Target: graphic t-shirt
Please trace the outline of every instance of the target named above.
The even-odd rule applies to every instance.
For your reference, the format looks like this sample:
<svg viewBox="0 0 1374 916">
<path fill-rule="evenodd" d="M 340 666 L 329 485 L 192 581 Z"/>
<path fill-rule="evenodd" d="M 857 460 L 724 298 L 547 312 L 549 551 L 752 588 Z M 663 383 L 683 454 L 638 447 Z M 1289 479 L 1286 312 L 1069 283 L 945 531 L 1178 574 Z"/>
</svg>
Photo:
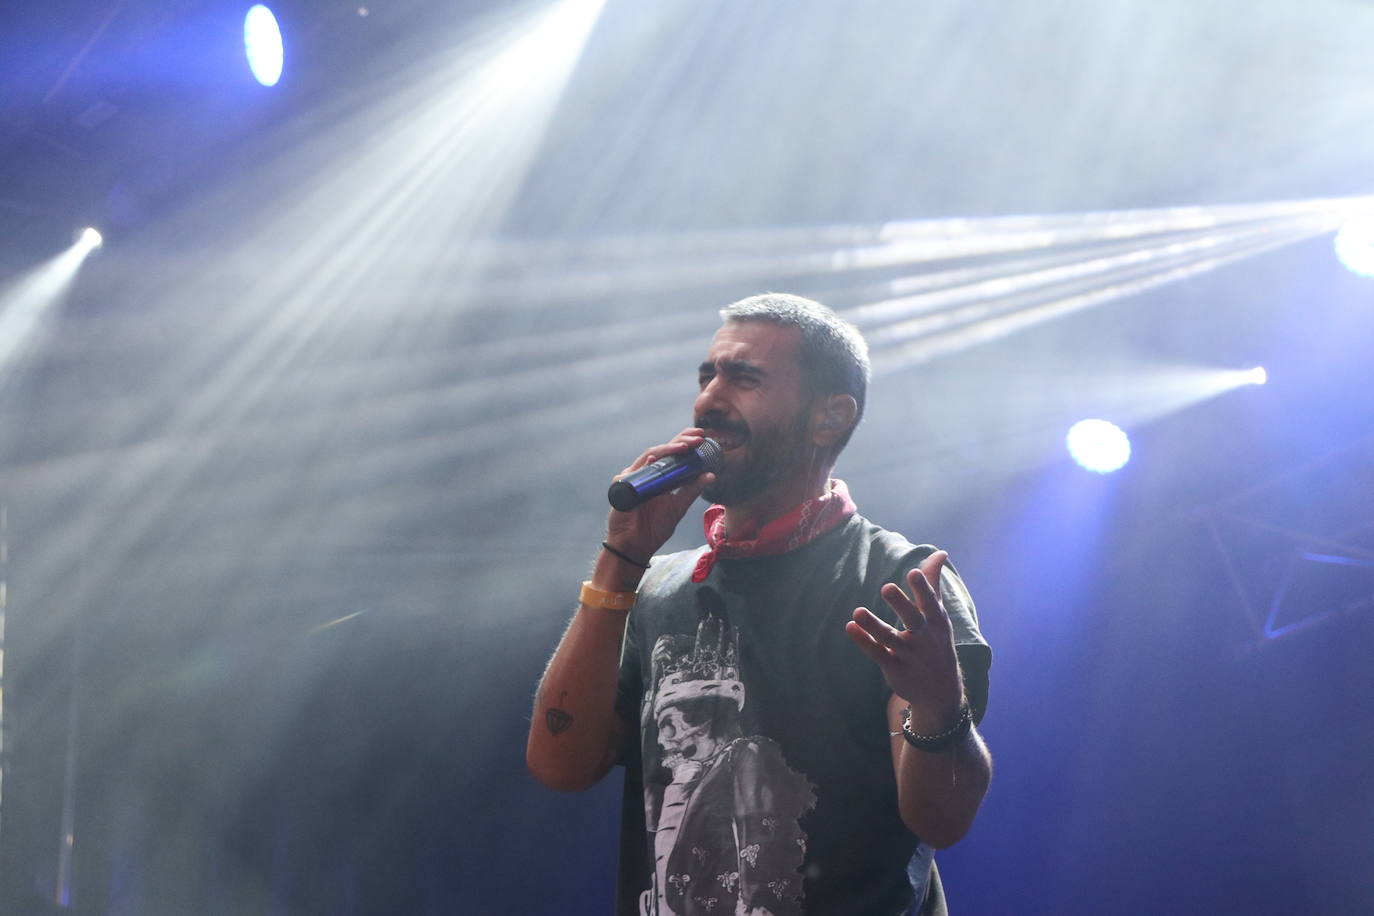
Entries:
<svg viewBox="0 0 1374 916">
<path fill-rule="evenodd" d="M 618 913 L 690 916 L 701 914 L 900 914 L 925 897 L 932 866 L 931 852 L 899 819 L 886 705 L 891 693 L 879 670 L 843 632 L 855 606 L 865 606 L 890 623 L 898 623 L 878 591 L 885 582 L 899 582 L 936 548 L 915 545 L 857 515 L 806 546 L 782 555 L 719 560 L 700 584 L 689 580 L 703 548 L 654 559 L 627 624 L 617 710 L 638 727 L 639 741 L 627 750 Z M 942 577 L 942 597 L 951 620 L 969 699 L 979 717 L 986 705 L 990 651 L 978 630 L 974 605 L 958 577 L 947 564 Z"/>
</svg>

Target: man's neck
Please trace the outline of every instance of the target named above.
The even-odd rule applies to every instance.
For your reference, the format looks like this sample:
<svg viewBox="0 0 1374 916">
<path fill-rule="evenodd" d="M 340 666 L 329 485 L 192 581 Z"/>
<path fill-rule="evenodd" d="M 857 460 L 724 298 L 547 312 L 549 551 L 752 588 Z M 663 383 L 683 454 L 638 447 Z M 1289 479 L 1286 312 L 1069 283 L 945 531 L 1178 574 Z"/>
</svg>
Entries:
<svg viewBox="0 0 1374 916">
<path fill-rule="evenodd" d="M 795 482 L 790 485 L 782 484 L 767 491 L 749 502 L 725 507 L 724 520 L 726 537 L 735 540 L 755 537 L 765 525 L 785 515 L 807 500 L 821 496 L 828 492 L 829 467 L 820 476 Z"/>
</svg>

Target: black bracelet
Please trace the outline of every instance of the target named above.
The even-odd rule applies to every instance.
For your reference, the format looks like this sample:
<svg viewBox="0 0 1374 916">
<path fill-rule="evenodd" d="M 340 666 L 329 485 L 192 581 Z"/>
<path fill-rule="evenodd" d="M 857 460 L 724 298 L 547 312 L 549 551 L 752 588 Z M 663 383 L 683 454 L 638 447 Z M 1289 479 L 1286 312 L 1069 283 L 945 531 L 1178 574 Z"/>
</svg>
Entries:
<svg viewBox="0 0 1374 916">
<path fill-rule="evenodd" d="M 649 564 L 639 562 L 633 559 L 603 540 L 602 545 L 604 549 L 625 562 L 640 569 L 647 570 L 650 568 Z"/>
<path fill-rule="evenodd" d="M 960 709 L 956 723 L 948 729 L 933 735 L 920 735 L 913 732 L 909 726 L 911 711 L 909 706 L 905 709 L 901 733 L 905 740 L 911 745 L 923 751 L 932 752 L 940 751 L 954 744 L 968 734 L 973 724 L 971 707 L 965 701 Z"/>
</svg>

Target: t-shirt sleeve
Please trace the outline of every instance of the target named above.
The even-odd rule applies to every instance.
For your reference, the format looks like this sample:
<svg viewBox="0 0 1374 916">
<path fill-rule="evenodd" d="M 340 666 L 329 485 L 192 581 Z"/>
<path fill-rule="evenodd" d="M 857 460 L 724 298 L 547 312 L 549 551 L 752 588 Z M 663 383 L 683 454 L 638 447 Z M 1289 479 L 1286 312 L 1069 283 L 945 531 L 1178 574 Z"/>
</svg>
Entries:
<svg viewBox="0 0 1374 916">
<path fill-rule="evenodd" d="M 959 661 L 965 689 L 975 722 L 981 722 L 987 710 L 989 689 L 989 672 L 992 656 L 991 649 L 979 629 L 976 608 L 967 587 L 955 569 L 947 562 L 941 572 L 941 599 L 951 622 L 956 652 Z"/>
<path fill-rule="evenodd" d="M 992 659 L 992 652 L 979 627 L 976 607 L 968 589 L 954 566 L 948 560 L 941 570 L 941 600 L 950 619 L 956 652 L 960 665 L 965 690 L 975 721 L 980 723 L 987 710 L 989 695 L 989 671 Z M 906 554 L 896 577 L 891 580 L 899 583 L 906 591 L 905 574 L 937 550 L 931 545 L 922 545 L 911 550 Z"/>
</svg>

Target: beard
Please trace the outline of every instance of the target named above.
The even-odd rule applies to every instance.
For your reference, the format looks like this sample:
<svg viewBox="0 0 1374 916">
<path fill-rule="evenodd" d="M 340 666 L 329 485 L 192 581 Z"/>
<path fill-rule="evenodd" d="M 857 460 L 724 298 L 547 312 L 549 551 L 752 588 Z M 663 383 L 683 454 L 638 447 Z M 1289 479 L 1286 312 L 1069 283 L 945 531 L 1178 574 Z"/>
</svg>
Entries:
<svg viewBox="0 0 1374 916">
<path fill-rule="evenodd" d="M 720 420 L 713 423 L 710 415 L 697 419 L 698 426 L 743 434 L 748 455 L 743 464 L 733 468 L 728 467 L 717 473 L 715 481 L 702 491 L 702 497 L 710 502 L 726 506 L 736 506 L 758 497 L 773 486 L 808 471 L 814 458 L 814 448 L 807 440 L 810 412 L 804 406 L 788 425 L 766 430 L 751 431 L 746 424 Z"/>
</svg>

